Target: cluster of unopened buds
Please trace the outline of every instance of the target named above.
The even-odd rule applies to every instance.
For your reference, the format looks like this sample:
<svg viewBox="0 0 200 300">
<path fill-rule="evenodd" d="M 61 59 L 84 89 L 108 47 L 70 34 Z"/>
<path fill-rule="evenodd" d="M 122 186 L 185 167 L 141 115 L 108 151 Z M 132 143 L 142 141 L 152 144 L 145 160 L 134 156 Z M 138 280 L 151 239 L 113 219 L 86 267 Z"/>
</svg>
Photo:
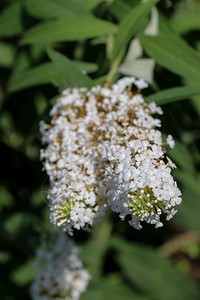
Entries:
<svg viewBox="0 0 200 300">
<path fill-rule="evenodd" d="M 126 77 L 109 87 L 97 85 L 90 90 L 83 88 L 69 88 L 63 91 L 50 113 L 52 118 L 50 124 L 40 123 L 43 142 L 48 146 L 41 151 L 41 157 L 44 161 L 44 167 L 50 179 L 50 188 L 48 196 L 51 213 L 50 219 L 53 224 L 61 227 L 63 231 L 73 234 L 73 229 L 83 229 L 87 230 L 92 226 L 100 222 L 109 205 L 114 212 L 117 212 L 122 220 L 128 218 L 130 225 L 137 229 L 142 229 L 141 220 L 154 225 L 157 229 L 163 225 L 160 219 L 162 214 L 166 214 L 166 219 L 170 220 L 177 211 L 172 207 L 181 203 L 181 193 L 171 174 L 171 170 L 177 166 L 165 155 L 166 151 L 165 145 L 174 148 L 174 140 L 170 134 L 164 143 L 162 139 L 161 132 L 154 128 L 162 126 L 160 120 L 151 115 L 156 114 L 162 114 L 162 109 L 153 102 L 146 104 L 139 90 L 148 87 L 144 81 Z"/>
<path fill-rule="evenodd" d="M 37 272 L 37 276 L 31 287 L 31 295 L 33 300 L 48 300 L 52 299 L 57 300 L 77 300 L 80 298 L 81 294 L 85 292 L 87 288 L 90 279 L 90 275 L 87 270 L 83 268 L 83 265 L 81 261 L 78 256 L 78 248 L 68 239 L 63 235 L 61 235 L 54 239 L 47 250 L 43 249 L 38 250 L 36 257 L 35 264 Z"/>
</svg>

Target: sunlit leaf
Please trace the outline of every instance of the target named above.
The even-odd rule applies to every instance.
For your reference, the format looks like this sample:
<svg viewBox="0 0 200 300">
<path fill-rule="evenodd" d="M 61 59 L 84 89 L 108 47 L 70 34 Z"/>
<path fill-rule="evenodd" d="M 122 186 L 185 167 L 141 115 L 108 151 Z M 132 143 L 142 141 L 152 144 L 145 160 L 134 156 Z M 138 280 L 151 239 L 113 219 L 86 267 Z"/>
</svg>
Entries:
<svg viewBox="0 0 200 300">
<path fill-rule="evenodd" d="M 160 13 L 162 12 L 159 12 L 159 35 L 164 35 L 164 36 L 168 35 L 171 36 L 176 36 L 176 33 L 174 31 L 172 25 L 171 27 L 171 22 L 168 22 L 168 21 L 165 16 Z"/>
<path fill-rule="evenodd" d="M 15 92 L 19 90 L 21 90 L 28 87 L 50 83 L 52 78 L 53 79 L 56 75 L 56 71 L 54 65 L 51 63 L 46 63 L 37 67 L 30 69 L 25 70 L 21 72 L 18 72 L 11 80 L 9 84 L 9 91 L 11 92 Z"/>
<path fill-rule="evenodd" d="M 84 72 L 89 73 L 91 73 L 97 71 L 98 67 L 98 65 L 94 63 L 85 62 L 81 61 L 74 60 L 73 62 L 81 71 L 82 69 L 83 74 Z"/>
<path fill-rule="evenodd" d="M 29 14 L 39 18 L 64 17 L 74 15 L 79 15 L 84 13 L 85 11 L 82 6 L 77 5 L 74 1 L 68 0 L 55 0 L 57 1 L 51 0 L 26 0 L 25 2 L 25 6 Z"/>
<path fill-rule="evenodd" d="M 92 81 L 88 76 L 83 74 L 81 70 L 71 61 L 65 56 L 49 48 L 48 53 L 48 54 L 54 65 L 57 71 L 57 76 L 56 80 L 57 84 L 62 86 L 64 87 L 68 85 L 72 85 L 80 87 L 86 87 L 90 88 L 94 85 Z"/>
<path fill-rule="evenodd" d="M 117 0 L 113 2 L 109 9 L 112 14 L 117 18 L 117 20 L 121 21 L 129 12 L 131 8 L 132 7 L 125 2 L 119 1 L 121 0 Z"/>
<path fill-rule="evenodd" d="M 199 17 L 200 11 L 195 11 L 197 12 L 191 12 L 185 15 L 181 15 L 173 20 L 172 23 L 174 29 L 177 33 L 182 34 L 192 30 L 199 30 L 200 28 L 200 19 Z"/>
<path fill-rule="evenodd" d="M 102 2 L 106 1 L 104 0 L 73 0 L 73 2 L 74 2 L 83 8 L 84 8 L 84 10 L 90 11 L 94 9 L 96 6 Z"/>
<path fill-rule="evenodd" d="M 152 36 L 140 35 L 140 40 L 145 50 L 149 56 L 153 58 L 161 65 L 167 69 L 181 76 L 186 78 L 190 78 L 194 83 L 199 84 L 200 76 L 200 59 L 193 49 L 191 48 L 184 42 L 180 39 L 174 37 L 166 36 L 155 36 L 157 37 Z"/>
<path fill-rule="evenodd" d="M 55 85 L 59 85 L 59 80 L 65 80 L 64 76 L 53 63 L 44 63 L 46 64 L 41 64 L 40 66 L 30 69 L 26 69 L 23 71 L 17 73 L 11 80 L 9 84 L 9 88 L 10 92 L 15 92 L 29 87 L 51 83 L 55 83 Z M 97 70 L 97 65 L 95 64 L 79 61 L 73 61 L 75 68 L 78 68 L 80 73 L 83 72 L 89 73 Z M 86 77 L 83 73 L 81 76 Z"/>
<path fill-rule="evenodd" d="M 107 35 L 115 32 L 117 27 L 113 24 L 107 21 L 102 20 L 97 18 L 90 15 L 82 15 L 80 16 L 74 16 L 46 22 L 40 24 L 34 27 L 27 31 L 22 41 L 22 44 L 33 44 L 38 43 L 46 45 L 56 42 L 63 41 L 69 41 L 82 40 L 90 38 L 98 37 Z"/>
<path fill-rule="evenodd" d="M 168 104 L 166 103 L 174 102 L 180 100 L 184 100 L 193 96 L 196 95 L 200 94 L 200 87 L 184 86 L 186 87 L 180 87 L 163 90 L 147 97 L 145 99 L 148 103 L 153 101 L 157 103 L 159 105 Z"/>
</svg>

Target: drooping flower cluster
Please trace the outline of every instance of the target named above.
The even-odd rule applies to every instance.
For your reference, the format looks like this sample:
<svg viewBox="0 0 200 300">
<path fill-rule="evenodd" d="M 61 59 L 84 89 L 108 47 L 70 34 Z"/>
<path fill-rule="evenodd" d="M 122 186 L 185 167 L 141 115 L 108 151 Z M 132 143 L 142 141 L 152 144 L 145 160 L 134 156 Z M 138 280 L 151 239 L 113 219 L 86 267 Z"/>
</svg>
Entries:
<svg viewBox="0 0 200 300">
<path fill-rule="evenodd" d="M 151 115 L 156 114 L 162 114 L 162 110 L 154 102 L 146 104 L 139 90 L 147 86 L 144 81 L 133 78 L 124 78 L 108 88 L 99 85 L 94 87 L 89 91 L 84 88 L 70 88 L 64 91 L 51 111 L 52 120 L 50 126 L 41 121 L 41 130 L 43 137 L 43 142 L 48 144 L 47 148 L 41 151 L 41 157 L 44 161 L 44 166 L 50 178 L 51 186 L 48 197 L 50 201 L 52 223 L 61 226 L 63 230 L 71 234 L 74 228 L 78 229 L 82 228 L 86 229 L 100 222 L 106 211 L 106 207 L 110 206 L 113 211 L 117 212 L 123 221 L 128 215 L 130 225 L 138 229 L 142 228 L 140 221 L 155 224 L 156 228 L 162 226 L 160 219 L 162 212 L 167 215 L 166 220 L 172 218 L 176 211 L 173 207 L 181 202 L 181 193 L 171 174 L 171 169 L 175 168 L 175 164 L 165 155 L 166 150 L 163 146 L 167 144 L 173 148 L 175 142 L 170 134 L 166 142 L 162 142 L 161 131 L 154 129 L 161 126 L 160 120 Z M 133 87 L 137 88 L 133 92 Z"/>
<path fill-rule="evenodd" d="M 71 241 L 67 239 L 62 234 L 57 240 L 54 244 L 52 244 L 50 250 L 39 250 L 36 257 L 36 267 L 38 271 L 38 274 L 36 278 L 31 287 L 31 295 L 33 300 L 53 300 L 51 299 L 60 300 L 78 300 L 82 294 L 86 291 L 90 277 L 88 271 L 84 269 L 81 261 L 78 256 L 78 249 Z"/>
</svg>

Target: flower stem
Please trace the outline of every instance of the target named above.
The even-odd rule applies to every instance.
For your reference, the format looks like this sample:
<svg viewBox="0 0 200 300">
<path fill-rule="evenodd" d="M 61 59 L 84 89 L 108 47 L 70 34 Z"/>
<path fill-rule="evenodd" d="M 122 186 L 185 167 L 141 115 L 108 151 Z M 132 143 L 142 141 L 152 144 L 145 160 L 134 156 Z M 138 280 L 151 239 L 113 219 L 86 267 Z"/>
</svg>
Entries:
<svg viewBox="0 0 200 300">
<path fill-rule="evenodd" d="M 122 48 L 120 52 L 114 61 L 109 72 L 104 86 L 107 87 L 109 87 L 114 76 L 117 71 L 119 65 L 123 57 L 125 52 L 125 48 Z"/>
</svg>

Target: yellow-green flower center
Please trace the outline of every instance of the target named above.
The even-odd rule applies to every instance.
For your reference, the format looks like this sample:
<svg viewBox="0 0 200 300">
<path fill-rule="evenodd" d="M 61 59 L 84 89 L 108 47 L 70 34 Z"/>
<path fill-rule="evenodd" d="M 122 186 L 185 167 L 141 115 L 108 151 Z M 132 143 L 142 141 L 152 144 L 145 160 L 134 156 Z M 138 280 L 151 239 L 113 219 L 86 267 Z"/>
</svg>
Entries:
<svg viewBox="0 0 200 300">
<path fill-rule="evenodd" d="M 62 205 L 58 205 L 56 208 L 56 219 L 57 221 L 60 225 L 66 222 L 70 222 L 71 217 L 70 214 L 71 211 L 74 206 L 74 202 L 73 198 L 67 197 L 69 198 L 66 198 L 65 202 L 62 202 Z"/>
<path fill-rule="evenodd" d="M 137 191 L 133 192 L 129 192 L 128 191 L 127 196 L 129 199 L 129 207 L 133 214 L 139 216 L 140 218 L 144 218 L 149 216 L 151 215 L 152 216 L 156 214 L 160 214 L 161 211 L 167 212 L 166 208 L 165 208 L 167 204 L 163 201 L 157 200 L 152 190 L 149 186 L 147 186 L 143 189 L 139 189 L 138 187 Z"/>
</svg>

